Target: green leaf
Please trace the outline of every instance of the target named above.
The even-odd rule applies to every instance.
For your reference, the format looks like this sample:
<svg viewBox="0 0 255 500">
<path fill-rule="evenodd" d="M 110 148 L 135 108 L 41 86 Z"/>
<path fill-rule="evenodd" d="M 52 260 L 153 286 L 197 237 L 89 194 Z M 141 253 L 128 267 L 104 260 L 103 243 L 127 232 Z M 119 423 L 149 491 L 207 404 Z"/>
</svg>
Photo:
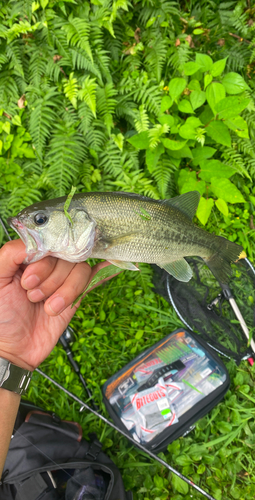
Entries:
<svg viewBox="0 0 255 500">
<path fill-rule="evenodd" d="M 211 213 L 212 208 L 214 204 L 214 202 L 212 198 L 208 198 L 206 199 L 203 197 L 201 197 L 199 203 L 197 210 L 196 215 L 202 224 L 204 225 L 206 224 Z"/>
<path fill-rule="evenodd" d="M 187 182 L 184 182 L 180 190 L 180 193 L 183 194 L 190 191 L 195 191 L 193 190 L 199 191 L 201 195 L 203 195 L 205 191 L 206 187 L 206 185 L 204 181 L 194 178 L 190 177 L 190 178 L 185 181 Z"/>
<path fill-rule="evenodd" d="M 148 169 L 150 173 L 153 173 L 157 165 L 157 163 L 160 157 L 164 152 L 165 151 L 164 147 L 162 143 L 160 143 L 154 150 L 148 149 L 146 151 L 146 162 Z"/>
<path fill-rule="evenodd" d="M 232 430 L 232 425 L 230 423 L 223 421 L 217 421 L 216 424 L 218 429 L 221 433 L 226 434 L 230 433 Z"/>
<path fill-rule="evenodd" d="M 228 217 L 229 211 L 228 212 L 228 207 L 226 203 L 222 198 L 218 198 L 215 202 L 215 204 L 220 212 L 225 216 Z"/>
<path fill-rule="evenodd" d="M 160 110 L 162 114 L 163 113 L 171 107 L 173 103 L 173 99 L 169 96 L 165 96 L 162 98 Z"/>
<path fill-rule="evenodd" d="M 152 18 L 148 20 L 145 27 L 146 29 L 153 25 L 156 20 L 156 17 L 152 17 Z"/>
<path fill-rule="evenodd" d="M 183 99 L 183 100 L 179 102 L 178 107 L 179 111 L 183 112 L 184 113 L 189 113 L 193 114 L 194 112 L 190 103 L 187 99 Z"/>
<path fill-rule="evenodd" d="M 225 75 L 222 81 L 223 86 L 224 85 L 225 89 L 228 94 L 239 94 L 243 92 L 244 90 L 249 89 L 249 88 L 242 76 L 237 73 L 233 72 L 230 72 Z"/>
<path fill-rule="evenodd" d="M 140 150 L 149 148 L 150 140 L 149 135 L 149 131 L 145 131 L 138 134 L 132 136 L 132 137 L 128 139 L 126 140 L 136 148 Z"/>
<path fill-rule="evenodd" d="M 204 29 L 198 28 L 193 30 L 193 34 L 198 35 L 203 34 L 204 33 Z"/>
<path fill-rule="evenodd" d="M 250 101 L 250 99 L 248 98 L 240 100 L 240 98 L 238 97 L 225 97 L 225 98 L 221 100 L 215 104 L 215 110 L 218 115 L 219 120 L 220 119 L 226 119 L 239 116 L 240 113 L 249 105 Z"/>
<path fill-rule="evenodd" d="M 204 91 L 210 83 L 211 83 L 213 78 L 211 74 L 205 74 L 204 79 Z"/>
<path fill-rule="evenodd" d="M 201 161 L 212 157 L 216 151 L 216 149 L 206 146 L 202 146 L 204 147 L 198 147 L 193 149 L 192 152 L 193 158 L 194 158 L 193 162 L 194 166 L 197 166 L 200 162 Z"/>
<path fill-rule="evenodd" d="M 246 201 L 245 200 L 242 194 L 239 190 L 232 182 L 225 178 L 223 178 L 219 179 L 218 177 L 214 177 L 212 178 L 211 179 L 211 189 L 215 195 L 219 198 L 223 199 L 223 200 L 232 204 L 237 203 L 243 203 Z"/>
<path fill-rule="evenodd" d="M 197 72 L 200 68 L 200 65 L 194 62 L 188 62 L 184 64 L 184 71 L 185 75 L 192 75 Z"/>
<path fill-rule="evenodd" d="M 230 166 L 226 165 L 222 163 L 218 160 L 210 160 L 208 161 L 204 160 L 200 162 L 200 166 L 201 170 L 199 174 L 200 178 L 206 181 L 211 181 L 209 180 L 213 177 L 224 178 L 229 178 L 236 173 L 236 170 Z"/>
<path fill-rule="evenodd" d="M 220 83 L 216 82 L 213 82 L 207 87 L 206 92 L 206 97 L 209 105 L 214 113 L 215 114 L 216 114 L 215 109 L 215 105 L 220 101 L 225 98 L 225 94 L 226 95 L 224 86 Z"/>
<path fill-rule="evenodd" d="M 187 141 L 177 141 L 173 140 L 166 138 L 168 139 L 162 139 L 162 142 L 164 146 L 168 149 L 173 150 L 177 150 L 182 149 L 185 145 Z"/>
<path fill-rule="evenodd" d="M 107 335 L 106 331 L 99 327 L 94 327 L 93 329 L 94 330 L 92 331 L 98 335 Z"/>
<path fill-rule="evenodd" d="M 212 67 L 211 69 L 211 73 L 213 77 L 219 76 L 224 70 L 225 68 L 226 62 L 228 58 L 228 57 L 225 58 L 215 62 Z"/>
<path fill-rule="evenodd" d="M 21 126 L 22 125 L 20 116 L 19 115 L 15 115 L 12 119 L 12 124 L 17 126 Z"/>
<path fill-rule="evenodd" d="M 174 489 L 178 492 L 182 494 L 187 495 L 189 490 L 188 484 L 185 482 L 180 478 L 174 474 L 171 477 L 171 482 Z"/>
<path fill-rule="evenodd" d="M 193 91 L 190 95 L 190 100 L 193 110 L 197 109 L 198 108 L 203 105 L 206 100 L 206 93 L 202 91 Z"/>
<path fill-rule="evenodd" d="M 235 131 L 238 136 L 241 137 L 245 138 L 249 138 L 248 123 L 240 116 L 237 117 L 226 120 L 225 119 L 225 123 L 231 130 Z"/>
<path fill-rule="evenodd" d="M 231 147 L 231 139 L 227 126 L 221 121 L 212 121 L 206 128 L 207 134 L 214 140 L 220 144 L 224 145 L 228 147 Z"/>
<path fill-rule="evenodd" d="M 197 91 L 201 91 L 201 89 L 200 84 L 198 80 L 194 79 L 195 80 L 191 80 L 188 85 L 188 89 L 191 90 Z"/>
<path fill-rule="evenodd" d="M 202 125 L 199 119 L 195 117 L 189 117 L 186 121 L 184 125 L 181 126 L 179 130 L 179 134 L 182 138 L 187 139 L 194 139 L 195 141 L 197 133 L 196 132 L 196 128 L 200 127 Z"/>
<path fill-rule="evenodd" d="M 185 79 L 181 78 L 175 78 L 169 81 L 169 93 L 173 100 L 175 100 L 183 91 L 186 87 L 187 83 Z"/>
<path fill-rule="evenodd" d="M 200 67 L 200 68 L 203 72 L 211 70 L 211 69 L 213 65 L 213 61 L 210 56 L 209 56 L 205 54 L 196 53 L 196 62 Z"/>
<path fill-rule="evenodd" d="M 162 125 L 166 124 L 170 127 L 172 127 L 174 124 L 174 120 L 173 116 L 166 114 L 161 114 L 163 115 L 159 115 L 158 119 L 159 121 Z"/>
<path fill-rule="evenodd" d="M 143 337 L 144 333 L 144 331 L 142 330 L 138 330 L 135 336 L 136 339 L 139 340 Z"/>
<path fill-rule="evenodd" d="M 172 156 L 170 157 L 177 158 L 191 158 L 192 160 L 193 156 L 192 153 L 190 149 L 186 144 L 184 147 L 179 150 L 177 150 L 173 151 L 173 150 L 169 153 L 169 151 L 167 152 Z"/>
</svg>

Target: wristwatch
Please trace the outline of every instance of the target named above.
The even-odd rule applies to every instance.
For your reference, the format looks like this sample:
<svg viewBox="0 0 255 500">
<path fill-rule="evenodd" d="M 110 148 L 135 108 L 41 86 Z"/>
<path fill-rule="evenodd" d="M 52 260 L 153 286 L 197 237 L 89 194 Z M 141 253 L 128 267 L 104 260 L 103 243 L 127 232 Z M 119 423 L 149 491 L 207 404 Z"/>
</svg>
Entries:
<svg viewBox="0 0 255 500">
<path fill-rule="evenodd" d="M 13 364 L 9 361 L 5 359 L 0 357 L 0 387 L 5 389 L 16 393 L 22 396 L 26 391 L 29 385 L 33 372 L 19 367 Z"/>
</svg>

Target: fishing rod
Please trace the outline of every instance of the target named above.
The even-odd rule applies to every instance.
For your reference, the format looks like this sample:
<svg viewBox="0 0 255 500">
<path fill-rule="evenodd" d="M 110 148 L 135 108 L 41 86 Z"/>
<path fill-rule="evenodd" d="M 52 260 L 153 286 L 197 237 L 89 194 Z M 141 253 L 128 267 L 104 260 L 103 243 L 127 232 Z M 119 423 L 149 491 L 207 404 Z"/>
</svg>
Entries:
<svg viewBox="0 0 255 500">
<path fill-rule="evenodd" d="M 94 410 L 92 408 L 79 398 L 38 368 L 34 370 L 61 390 L 65 392 L 68 396 L 81 405 L 80 412 L 84 411 L 85 409 L 92 413 L 130 441 L 133 445 L 137 447 L 145 453 L 165 467 L 170 471 L 176 475 L 190 486 L 197 490 L 197 491 L 210 500 L 217 500 L 189 479 L 175 469 L 162 459 L 149 450 L 144 447 L 143 445 L 136 441 L 129 435 L 121 429 L 116 426 L 105 417 L 101 414 Z"/>
<path fill-rule="evenodd" d="M 128 439 L 133 445 L 137 447 L 141 450 L 147 455 L 158 462 L 189 485 L 200 493 L 206 498 L 210 500 L 217 500 L 185 476 L 179 472 L 162 459 L 146 448 L 141 444 L 136 441 L 128 434 L 116 426 L 99 412 L 92 408 L 83 401 L 60 384 L 38 368 L 36 368 L 37 373 L 38 373 L 57 387 L 64 392 L 75 401 L 79 403 L 81 413 L 85 409 L 87 410 L 106 423 L 115 430 L 122 435 Z M 65 335 L 66 329 L 61 337 L 65 340 L 61 342 L 66 352 L 71 363 L 79 377 L 83 384 L 88 394 L 90 393 L 82 376 L 80 378 L 79 372 L 79 367 L 77 372 L 78 363 L 74 367 L 72 355 L 70 347 L 68 347 L 68 343 Z M 11 242 L 11 238 L 0 216 L 0 222 L 7 237 Z M 91 395 L 92 404 L 97 407 L 95 404 Z"/>
<path fill-rule="evenodd" d="M 59 342 L 62 346 L 65 351 L 69 361 L 76 374 L 77 374 L 83 386 L 86 391 L 89 398 L 92 406 L 94 410 L 99 411 L 99 407 L 96 404 L 94 400 L 91 392 L 87 385 L 85 380 L 82 375 L 80 371 L 80 368 L 78 364 L 75 360 L 71 349 L 70 344 L 73 340 L 73 330 L 69 325 L 59 339 Z"/>
<path fill-rule="evenodd" d="M 243 331 L 249 343 L 250 340 L 250 346 L 254 354 L 255 352 L 255 344 L 254 340 L 250 337 L 249 331 L 247 325 L 237 304 L 235 300 L 232 292 L 230 288 L 227 284 L 220 283 L 223 293 L 224 298 L 229 302 L 233 310 L 235 315 L 238 320 Z M 249 357 L 248 360 L 251 365 L 253 365 L 254 361 L 252 357 Z M 249 262 L 249 266 L 252 268 L 251 264 Z M 247 257 L 246 259 L 245 258 L 246 262 L 248 261 Z"/>
</svg>

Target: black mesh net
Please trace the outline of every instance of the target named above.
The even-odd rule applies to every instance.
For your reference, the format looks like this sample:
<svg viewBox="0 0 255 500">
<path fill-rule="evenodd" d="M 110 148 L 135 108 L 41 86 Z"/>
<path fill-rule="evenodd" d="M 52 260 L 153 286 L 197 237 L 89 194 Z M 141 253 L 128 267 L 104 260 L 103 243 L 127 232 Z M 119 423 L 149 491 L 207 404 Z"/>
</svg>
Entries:
<svg viewBox="0 0 255 500">
<path fill-rule="evenodd" d="M 239 364 L 242 358 L 253 354 L 243 331 L 228 300 L 224 296 L 220 285 L 214 277 L 209 269 L 199 257 L 186 258 L 193 271 L 193 277 L 188 283 L 180 282 L 159 267 L 154 266 L 154 277 L 153 281 L 156 292 L 162 296 L 173 306 L 183 323 L 198 334 L 215 349 L 226 356 L 233 359 Z M 253 334 L 255 323 L 255 271 L 248 259 L 243 259 L 232 265 L 233 274 L 229 282 L 229 287 L 245 321 L 251 335 Z"/>
</svg>

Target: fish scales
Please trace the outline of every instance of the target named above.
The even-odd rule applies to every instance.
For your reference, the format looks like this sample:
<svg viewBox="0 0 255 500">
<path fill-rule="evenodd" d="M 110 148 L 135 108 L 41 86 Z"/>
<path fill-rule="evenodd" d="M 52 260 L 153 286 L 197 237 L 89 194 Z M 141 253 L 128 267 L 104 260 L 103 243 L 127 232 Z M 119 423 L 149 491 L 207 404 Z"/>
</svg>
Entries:
<svg viewBox="0 0 255 500">
<path fill-rule="evenodd" d="M 65 209 L 66 197 L 36 203 L 25 209 L 9 220 L 10 224 L 18 233 L 26 244 L 27 252 L 26 263 L 34 262 L 49 254 L 73 262 L 82 262 L 89 257 L 93 257 L 107 260 L 122 268 L 137 270 L 132 262 L 156 263 L 177 279 L 188 282 L 192 275 L 192 271 L 184 257 L 197 255 L 204 259 L 206 263 L 219 281 L 226 282 L 231 271 L 230 262 L 246 257 L 242 247 L 223 238 L 207 232 L 192 223 L 200 197 L 199 192 L 193 191 L 169 200 L 155 200 L 131 193 L 113 192 L 104 193 L 96 192 L 75 194 L 71 199 L 67 217 Z"/>
<path fill-rule="evenodd" d="M 81 201 L 81 204 L 96 222 L 99 234 L 103 239 L 97 241 L 91 256 L 97 258 L 128 260 L 139 262 L 170 262 L 186 255 L 201 255 L 201 251 L 204 257 L 210 254 L 204 240 L 204 231 L 194 226 L 188 217 L 178 210 L 154 200 L 141 199 L 123 195 L 107 196 L 106 192 L 102 198 L 101 193 L 92 193 Z M 107 248 L 103 240 L 110 240 L 129 233 L 134 233 L 130 241 L 123 241 Z M 142 218 L 141 207 L 150 215 L 150 220 Z M 213 244 L 213 239 L 209 244 Z"/>
</svg>

